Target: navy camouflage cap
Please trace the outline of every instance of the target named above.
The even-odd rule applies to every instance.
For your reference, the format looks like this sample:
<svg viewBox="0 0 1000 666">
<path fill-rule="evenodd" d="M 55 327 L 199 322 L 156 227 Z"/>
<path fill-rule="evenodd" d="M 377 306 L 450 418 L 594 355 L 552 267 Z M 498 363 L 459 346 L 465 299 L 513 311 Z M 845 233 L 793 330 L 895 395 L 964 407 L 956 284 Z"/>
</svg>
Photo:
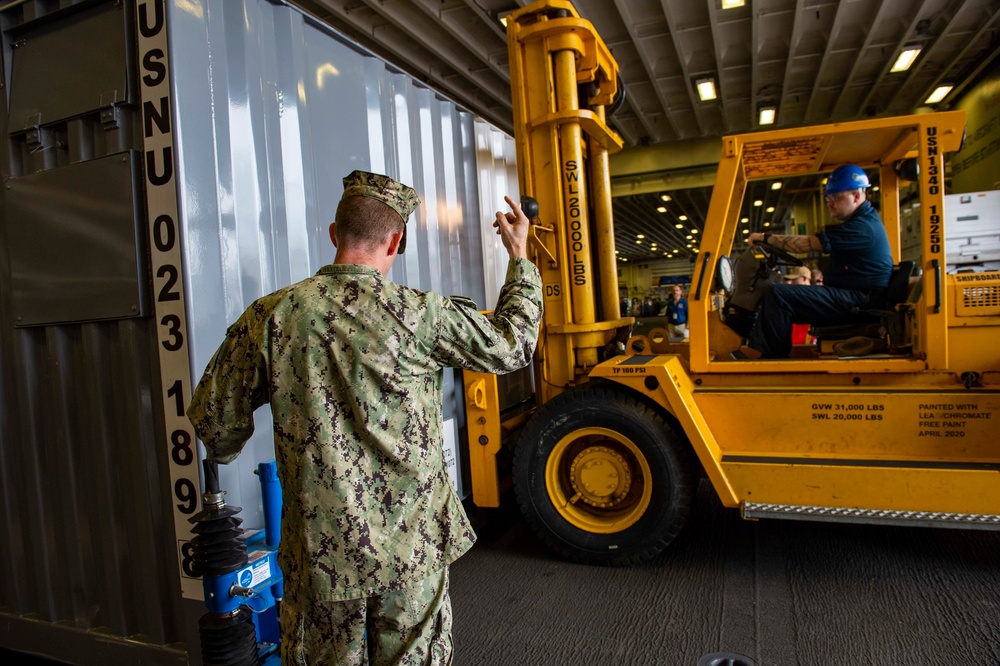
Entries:
<svg viewBox="0 0 1000 666">
<path fill-rule="evenodd" d="M 402 218 L 405 224 L 412 212 L 421 202 L 415 191 L 411 188 L 387 176 L 356 170 L 343 179 L 344 191 L 343 196 L 362 196 L 379 200 L 394 209 Z"/>
</svg>

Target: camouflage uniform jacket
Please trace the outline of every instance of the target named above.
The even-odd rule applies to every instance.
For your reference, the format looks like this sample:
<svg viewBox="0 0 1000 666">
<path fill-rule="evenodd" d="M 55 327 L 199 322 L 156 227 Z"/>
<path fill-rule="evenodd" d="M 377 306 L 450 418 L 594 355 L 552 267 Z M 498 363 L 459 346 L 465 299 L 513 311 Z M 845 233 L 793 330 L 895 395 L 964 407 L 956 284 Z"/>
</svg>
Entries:
<svg viewBox="0 0 1000 666">
<path fill-rule="evenodd" d="M 229 330 L 194 393 L 188 415 L 213 460 L 226 464 L 236 457 L 254 430 L 252 412 L 263 403 L 271 402 L 276 454 L 284 501 L 279 561 L 286 578 L 286 593 L 337 601 L 377 595 L 429 576 L 467 552 L 476 538 L 449 480 L 442 453 L 442 367 L 450 366 L 505 374 L 529 363 L 537 340 L 542 305 L 540 276 L 527 259 L 512 259 L 492 320 L 438 294 L 420 292 L 392 283 L 373 268 L 359 265 L 327 265 L 312 277 L 255 301 Z"/>
</svg>

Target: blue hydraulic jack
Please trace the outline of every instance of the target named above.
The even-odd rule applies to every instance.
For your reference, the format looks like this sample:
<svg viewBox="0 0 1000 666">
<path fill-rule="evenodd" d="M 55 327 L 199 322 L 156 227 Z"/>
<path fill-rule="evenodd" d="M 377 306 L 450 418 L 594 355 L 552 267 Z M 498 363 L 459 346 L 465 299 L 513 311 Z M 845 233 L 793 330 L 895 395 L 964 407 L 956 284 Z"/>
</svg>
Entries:
<svg viewBox="0 0 1000 666">
<path fill-rule="evenodd" d="M 226 506 L 219 486 L 218 465 L 205 459 L 205 489 L 202 511 L 188 520 L 194 524 L 191 544 L 192 570 L 203 579 L 205 601 L 209 612 L 199 619 L 199 630 L 204 666 L 276 666 L 280 665 L 278 607 L 283 596 L 283 576 L 278 566 L 276 550 L 280 540 L 281 490 L 275 461 L 261 463 L 256 471 L 261 482 L 265 529 L 252 531 L 241 530 L 240 507 Z"/>
</svg>

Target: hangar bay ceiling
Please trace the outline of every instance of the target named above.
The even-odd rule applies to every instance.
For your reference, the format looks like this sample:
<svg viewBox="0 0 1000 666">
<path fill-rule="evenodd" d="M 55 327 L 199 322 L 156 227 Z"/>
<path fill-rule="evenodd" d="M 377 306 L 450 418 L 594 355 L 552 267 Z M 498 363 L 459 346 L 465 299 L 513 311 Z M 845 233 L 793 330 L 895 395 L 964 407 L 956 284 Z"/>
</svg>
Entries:
<svg viewBox="0 0 1000 666">
<path fill-rule="evenodd" d="M 734 133 L 917 112 L 924 107 L 948 108 L 1000 55 L 1000 0 L 746 0 L 742 6 L 723 8 L 739 0 L 573 0 L 578 11 L 596 27 L 619 63 L 627 98 L 610 123 L 624 138 L 626 149 L 612 158 L 616 241 L 621 257 L 636 261 L 691 256 L 706 215 L 722 136 Z M 505 31 L 501 19 L 528 0 L 291 0 L 297 6 L 508 132 L 513 130 Z M 780 189 L 752 182 L 744 215 L 751 230 L 784 225 L 796 200 L 814 195 L 818 182 L 783 183 Z M 712 80 L 715 98 L 702 101 L 697 84 Z M 898 72 L 897 60 L 906 51 L 916 54 L 909 66 Z M 940 101 L 928 105 L 927 99 L 942 86 L 952 86 Z M 773 112 L 773 125 L 761 125 L 762 113 Z"/>
</svg>

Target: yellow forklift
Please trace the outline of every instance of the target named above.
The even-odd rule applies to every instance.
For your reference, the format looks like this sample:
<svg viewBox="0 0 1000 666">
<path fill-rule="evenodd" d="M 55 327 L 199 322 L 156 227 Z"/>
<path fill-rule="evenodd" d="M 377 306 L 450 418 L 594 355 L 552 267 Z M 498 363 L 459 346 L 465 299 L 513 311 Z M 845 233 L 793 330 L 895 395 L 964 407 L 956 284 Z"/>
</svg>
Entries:
<svg viewBox="0 0 1000 666">
<path fill-rule="evenodd" d="M 532 254 L 544 282 L 545 310 L 535 362 L 536 405 L 514 416 L 500 410 L 496 376 L 465 372 L 473 499 L 478 506 L 496 506 L 511 478 L 520 509 L 539 536 L 559 554 L 579 562 L 626 565 L 652 558 L 666 547 L 686 523 L 700 478 L 706 476 L 725 507 L 738 508 L 746 519 L 775 518 L 1000 529 L 1000 289 L 1000 272 L 948 274 L 945 266 L 944 159 L 962 145 L 964 112 L 944 112 L 724 136 L 715 186 L 693 270 L 689 299 L 689 344 L 670 343 L 663 329 L 633 337 L 631 318 L 620 318 L 608 156 L 623 146 L 604 115 L 619 95 L 617 65 L 593 27 L 565 0 L 542 0 L 512 13 L 507 23 L 520 189 L 539 203 L 532 230 Z M 801 264 L 800 258 L 771 250 L 764 256 L 743 247 L 739 211 L 751 180 L 822 176 L 843 163 L 856 163 L 879 181 L 880 208 L 896 264 L 887 308 L 871 314 L 868 326 L 831 335 L 871 338 L 876 353 L 849 359 L 830 353 L 828 344 L 796 346 L 788 360 L 749 360 L 744 344 L 748 322 L 767 284 L 780 279 L 780 266 Z M 922 253 L 915 265 L 900 262 L 900 173 L 907 173 L 919 195 Z M 711 296 L 720 288 L 727 294 L 721 307 Z M 511 472 L 497 461 L 512 458 Z"/>
</svg>

